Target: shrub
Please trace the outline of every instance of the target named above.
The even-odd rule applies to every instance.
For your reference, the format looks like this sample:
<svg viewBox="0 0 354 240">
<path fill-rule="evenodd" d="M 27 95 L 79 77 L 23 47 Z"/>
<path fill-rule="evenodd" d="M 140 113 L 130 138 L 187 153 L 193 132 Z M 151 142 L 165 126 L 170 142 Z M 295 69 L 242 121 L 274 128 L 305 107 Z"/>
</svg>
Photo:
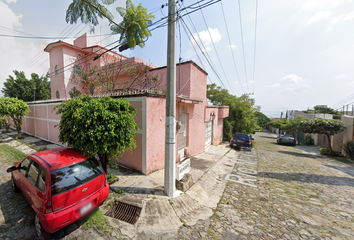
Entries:
<svg viewBox="0 0 354 240">
<path fill-rule="evenodd" d="M 342 148 L 344 151 L 347 157 L 348 157 L 352 160 L 354 160 L 354 142 L 353 140 L 349 140 L 345 142 Z"/>
<path fill-rule="evenodd" d="M 304 138 L 303 143 L 305 145 L 314 145 L 314 141 L 311 136 L 308 135 Z"/>
<path fill-rule="evenodd" d="M 320 148 L 320 154 L 323 155 L 327 155 L 332 156 L 341 157 L 344 156 L 340 153 L 342 152 L 334 151 L 331 153 L 329 149 L 330 148 Z"/>
<path fill-rule="evenodd" d="M 329 149 L 327 148 L 320 148 L 320 154 L 323 155 L 328 155 L 329 153 Z"/>
<path fill-rule="evenodd" d="M 2 128 L 2 126 L 6 127 L 8 121 L 8 117 L 6 116 L 0 116 L 0 128 Z"/>
</svg>

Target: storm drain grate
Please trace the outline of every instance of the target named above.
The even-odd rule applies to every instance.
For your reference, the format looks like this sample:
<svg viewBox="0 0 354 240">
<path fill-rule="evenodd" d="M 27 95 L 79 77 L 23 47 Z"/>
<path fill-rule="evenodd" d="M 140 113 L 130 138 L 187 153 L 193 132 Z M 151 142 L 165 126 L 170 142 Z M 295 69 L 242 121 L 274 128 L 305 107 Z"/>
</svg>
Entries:
<svg viewBox="0 0 354 240">
<path fill-rule="evenodd" d="M 115 201 L 111 207 L 106 213 L 105 215 L 114 218 L 124 221 L 131 224 L 135 224 L 137 222 L 141 212 L 141 208 L 136 206 L 119 201 Z"/>
</svg>

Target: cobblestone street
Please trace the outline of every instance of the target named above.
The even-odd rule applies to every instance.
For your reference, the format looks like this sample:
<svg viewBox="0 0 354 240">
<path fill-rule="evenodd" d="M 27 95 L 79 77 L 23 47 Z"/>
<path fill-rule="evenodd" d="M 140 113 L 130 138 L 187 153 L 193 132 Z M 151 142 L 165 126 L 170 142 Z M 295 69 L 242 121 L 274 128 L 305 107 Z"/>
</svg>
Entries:
<svg viewBox="0 0 354 240">
<path fill-rule="evenodd" d="M 269 240 L 274 239 L 354 239 L 354 168 L 352 164 L 346 164 L 320 156 L 305 152 L 297 148 L 277 145 L 275 135 L 264 133 L 258 133 L 254 136 L 256 140 L 256 147 L 250 152 L 242 151 L 238 160 L 229 159 L 235 162 L 235 166 L 218 206 L 211 218 L 206 221 L 199 221 L 196 225 L 180 227 L 179 239 L 263 239 Z M 242 179 L 249 179 L 252 181 L 243 181 Z M 236 176 L 242 176 L 241 181 Z M 248 168 L 249 173 L 245 174 Z"/>
</svg>

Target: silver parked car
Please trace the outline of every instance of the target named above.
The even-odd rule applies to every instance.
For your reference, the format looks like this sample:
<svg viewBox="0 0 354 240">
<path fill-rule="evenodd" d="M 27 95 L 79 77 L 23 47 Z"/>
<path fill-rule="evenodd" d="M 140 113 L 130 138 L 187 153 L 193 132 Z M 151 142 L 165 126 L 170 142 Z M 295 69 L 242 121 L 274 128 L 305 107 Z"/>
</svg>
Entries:
<svg viewBox="0 0 354 240">
<path fill-rule="evenodd" d="M 289 145 L 295 146 L 296 145 L 295 140 L 296 139 L 292 136 L 288 135 L 283 135 L 277 138 L 277 142 L 278 144 Z"/>
</svg>

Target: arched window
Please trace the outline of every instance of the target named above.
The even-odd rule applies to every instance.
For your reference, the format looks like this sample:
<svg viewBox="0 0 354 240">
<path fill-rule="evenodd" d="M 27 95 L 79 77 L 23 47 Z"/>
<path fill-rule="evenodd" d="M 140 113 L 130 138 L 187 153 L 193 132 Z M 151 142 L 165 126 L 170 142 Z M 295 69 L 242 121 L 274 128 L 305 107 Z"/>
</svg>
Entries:
<svg viewBox="0 0 354 240">
<path fill-rule="evenodd" d="M 56 99 L 60 99 L 60 95 L 59 91 L 56 91 Z"/>
<path fill-rule="evenodd" d="M 55 68 L 55 75 L 58 75 L 58 71 L 59 73 L 58 69 L 58 65 L 56 65 Z"/>
</svg>

